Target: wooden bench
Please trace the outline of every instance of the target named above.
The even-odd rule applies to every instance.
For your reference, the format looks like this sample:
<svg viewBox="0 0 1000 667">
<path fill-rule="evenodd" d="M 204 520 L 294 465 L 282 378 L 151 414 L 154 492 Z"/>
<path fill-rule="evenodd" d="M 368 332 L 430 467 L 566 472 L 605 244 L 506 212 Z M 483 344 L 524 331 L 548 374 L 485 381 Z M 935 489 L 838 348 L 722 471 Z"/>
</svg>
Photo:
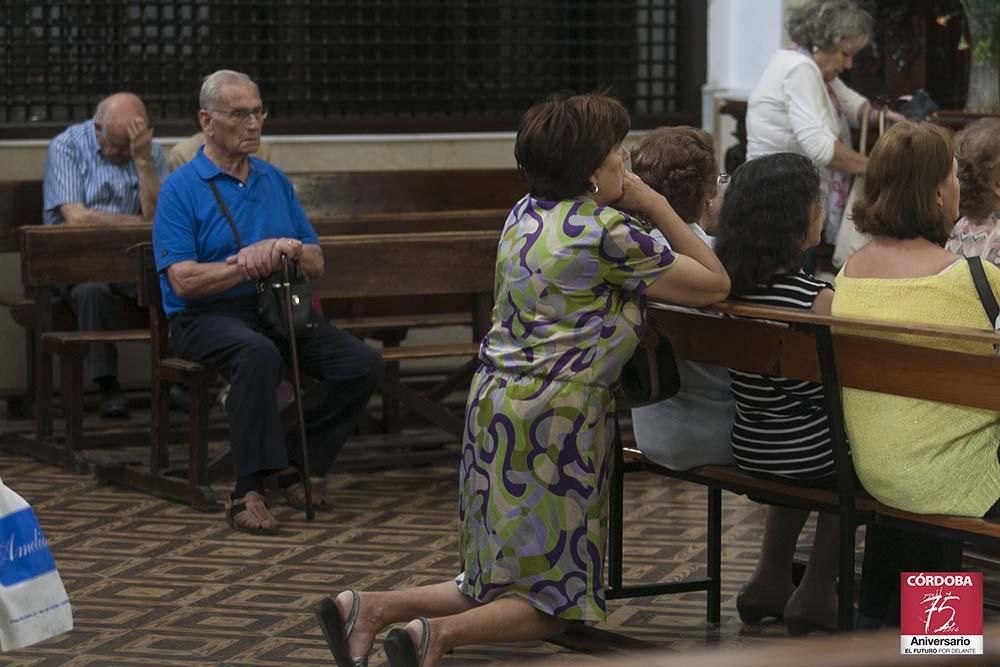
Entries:
<svg viewBox="0 0 1000 667">
<path fill-rule="evenodd" d="M 465 169 L 321 172 L 288 175 L 310 220 L 324 220 L 343 225 L 341 233 L 371 233 L 371 229 L 359 229 L 359 225 L 386 225 L 388 234 L 410 231 L 401 227 L 416 220 L 431 219 L 425 226 L 426 231 L 451 231 L 449 216 L 461 218 L 461 224 L 470 224 L 475 217 L 483 218 L 482 225 L 492 224 L 497 214 L 502 222 L 513 205 L 528 190 L 517 169 L 502 169 Z M 0 181 L 0 253 L 19 251 L 18 230 L 22 227 L 42 224 L 43 180 Z M 325 230 L 320 235 L 339 233 Z"/>
<path fill-rule="evenodd" d="M 423 297 L 439 295 L 471 295 L 477 305 L 471 316 L 478 330 L 484 330 L 491 312 L 495 256 L 500 231 L 436 232 L 413 234 L 384 234 L 325 237 L 320 238 L 327 269 L 323 277 L 311 282 L 313 295 L 321 301 L 376 297 Z M 100 478 L 149 491 L 205 509 L 217 507 L 207 484 L 229 464 L 225 452 L 211 458 L 204 426 L 210 401 L 206 387 L 216 373 L 210 368 L 172 356 L 168 343 L 168 323 L 162 309 L 159 279 L 150 243 L 136 247 L 140 302 L 148 308 L 150 321 L 152 393 L 152 445 L 148 464 L 132 464 L 102 467 L 98 471 Z M 423 394 L 406 385 L 396 373 L 387 372 L 381 391 L 460 440 L 464 420 L 439 404 L 443 388 L 452 388 L 467 382 L 475 365 L 478 341 L 465 343 L 384 347 L 381 355 L 388 364 L 405 360 L 467 357 L 471 360 L 438 387 Z M 187 462 L 170 462 L 167 438 L 169 418 L 166 388 L 171 381 L 189 386 L 191 400 Z M 362 330 L 370 322 L 360 321 Z M 371 259 L 380 258 L 376 266 Z"/>
<path fill-rule="evenodd" d="M 39 365 L 38 357 L 43 336 L 47 342 L 44 353 L 50 355 L 82 355 L 93 338 L 75 332 L 75 318 L 63 302 L 52 294 L 58 285 L 76 282 L 131 282 L 134 278 L 134 267 L 125 252 L 130 246 L 150 240 L 151 226 L 143 224 L 125 224 L 112 227 L 68 226 L 31 226 L 20 229 L 22 281 L 25 295 L 0 298 L 0 305 L 7 305 L 26 332 L 27 388 L 33 398 L 51 391 L 51 380 L 39 385 L 38 378 L 52 375 L 49 366 Z M 471 304 L 460 295 L 434 295 L 422 301 L 400 296 L 327 300 L 324 307 L 329 318 L 345 322 L 350 330 L 374 335 L 388 345 L 398 345 L 410 327 L 438 326 L 443 324 L 472 325 Z M 496 211 L 469 211 L 441 214 L 420 214 L 370 225 L 376 234 L 403 229 L 420 234 L 428 229 L 473 232 L 501 228 L 505 217 Z M 356 221 L 319 219 L 313 223 L 319 234 L 328 236 L 349 234 L 350 230 L 369 229 L 369 224 Z M 48 407 L 44 402 L 36 415 L 39 437 L 51 436 Z M 127 310 L 123 312 L 131 326 L 147 328 L 145 314 Z M 111 342 L 135 341 L 140 334 L 107 332 Z M 79 430 L 75 427 L 66 431 L 72 448 L 78 442 Z M 386 422 L 394 429 L 396 411 L 391 405 Z M 70 384 L 68 397 L 78 396 L 74 385 Z M 19 405 L 17 412 L 23 414 L 27 410 Z M 43 359 L 42 364 L 50 364 L 52 359 Z M 54 331 L 61 332 L 59 336 L 50 335 Z"/>
<path fill-rule="evenodd" d="M 1000 524 L 991 520 L 919 515 L 888 508 L 856 488 L 843 417 L 840 388 L 862 389 L 991 410 L 1000 412 L 1000 358 L 925 348 L 865 337 L 864 333 L 885 332 L 913 334 L 998 345 L 1000 336 L 990 331 L 877 322 L 821 316 L 801 311 L 727 302 L 701 313 L 651 305 L 647 310 L 650 326 L 671 340 L 677 358 L 750 372 L 823 383 L 837 471 L 836 491 L 826 491 L 755 478 L 729 466 L 705 466 L 677 472 L 650 461 L 640 451 L 616 446 L 610 494 L 612 500 L 609 555 L 609 599 L 706 589 L 708 621 L 719 622 L 721 563 L 721 490 L 770 502 L 840 515 L 839 592 L 838 626 L 845 631 L 852 627 L 855 566 L 855 535 L 857 526 L 871 521 L 949 538 L 970 541 L 995 541 L 1000 535 Z M 668 584 L 624 586 L 622 579 L 623 505 L 623 473 L 640 469 L 708 487 L 707 544 L 707 577 Z"/>
<path fill-rule="evenodd" d="M 69 310 L 53 295 L 58 286 L 86 282 L 131 283 L 134 279 L 134 265 L 126 254 L 126 248 L 149 238 L 150 226 L 146 224 L 123 224 L 112 227 L 82 226 L 36 226 L 20 228 L 21 277 L 27 298 L 24 305 L 29 311 L 26 321 L 29 325 L 37 360 L 34 364 L 34 392 L 37 452 L 54 462 L 75 463 L 82 441 L 83 358 L 89 345 L 96 342 L 144 342 L 150 338 L 144 312 L 122 303 L 122 324 L 135 328 L 120 331 L 86 332 L 67 330 L 64 313 Z M 52 442 L 52 409 L 53 356 L 60 357 L 61 392 L 65 423 L 63 445 Z"/>
<path fill-rule="evenodd" d="M 289 176 L 318 235 L 327 236 L 351 234 L 500 230 L 512 205 L 527 191 L 519 172 L 513 169 L 473 169 L 469 170 L 431 170 L 316 172 Z M 354 300 L 349 304 L 330 301 L 325 304 L 326 314 L 333 319 L 371 318 L 372 330 L 389 345 L 398 344 L 410 326 L 421 326 L 418 321 L 427 313 L 450 314 L 469 312 L 469 304 L 450 297 L 436 296 L 420 302 L 405 298 Z M 19 251 L 19 230 L 41 227 L 42 181 L 0 181 L 0 252 Z M 26 397 L 34 397 L 37 393 L 35 310 L 31 294 L 0 293 L 0 306 L 8 307 L 17 323 L 25 327 Z M 9 415 L 27 415 L 29 399 L 14 392 L 7 397 Z M 398 324 L 394 329 L 374 322 L 377 317 L 395 318 Z M 61 318 L 69 322 L 56 330 L 71 330 L 73 319 L 70 314 Z M 54 313 L 69 311 L 56 302 Z M 391 409 L 387 420 L 392 425 L 394 414 Z M 404 321 L 406 315 L 412 315 L 411 322 Z M 459 324 L 471 324 L 467 318 Z"/>
</svg>

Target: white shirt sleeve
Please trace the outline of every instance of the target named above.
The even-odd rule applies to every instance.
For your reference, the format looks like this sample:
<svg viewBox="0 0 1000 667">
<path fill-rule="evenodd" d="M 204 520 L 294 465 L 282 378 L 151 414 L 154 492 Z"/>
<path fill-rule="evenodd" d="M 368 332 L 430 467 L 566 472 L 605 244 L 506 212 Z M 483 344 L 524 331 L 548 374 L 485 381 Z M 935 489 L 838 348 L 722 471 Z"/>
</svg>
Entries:
<svg viewBox="0 0 1000 667">
<path fill-rule="evenodd" d="M 827 124 L 825 107 L 827 92 L 821 77 L 807 62 L 789 69 L 784 81 L 784 95 L 788 105 L 788 116 L 793 134 L 807 156 L 817 165 L 828 166 L 833 159 L 836 136 Z"/>
<path fill-rule="evenodd" d="M 838 77 L 831 82 L 831 87 L 841 104 L 845 112 L 852 127 L 859 127 L 859 114 L 861 107 L 869 101 L 866 98 L 855 91 L 842 82 Z"/>
</svg>

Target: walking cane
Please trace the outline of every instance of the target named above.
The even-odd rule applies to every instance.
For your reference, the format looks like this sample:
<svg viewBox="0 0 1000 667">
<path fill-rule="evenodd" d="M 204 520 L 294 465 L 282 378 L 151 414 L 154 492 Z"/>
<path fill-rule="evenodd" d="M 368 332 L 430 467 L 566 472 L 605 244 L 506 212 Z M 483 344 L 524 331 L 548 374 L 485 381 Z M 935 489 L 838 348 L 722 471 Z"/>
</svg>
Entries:
<svg viewBox="0 0 1000 667">
<path fill-rule="evenodd" d="M 305 495 L 306 517 L 310 520 L 314 519 L 315 514 L 312 503 L 311 482 L 302 397 L 299 367 L 297 355 L 297 345 L 292 308 L 291 281 L 289 271 L 289 260 L 286 254 L 282 254 L 283 286 L 286 323 L 289 336 L 290 352 L 293 381 L 294 399 L 296 407 L 298 428 L 302 459 L 302 472 Z"/>
</svg>

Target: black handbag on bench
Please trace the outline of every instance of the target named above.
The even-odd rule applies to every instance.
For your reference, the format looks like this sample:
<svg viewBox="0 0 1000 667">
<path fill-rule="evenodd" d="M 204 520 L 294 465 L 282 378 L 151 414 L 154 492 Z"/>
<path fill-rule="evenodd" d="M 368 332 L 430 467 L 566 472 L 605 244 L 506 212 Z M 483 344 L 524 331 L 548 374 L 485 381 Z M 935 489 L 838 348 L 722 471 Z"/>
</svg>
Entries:
<svg viewBox="0 0 1000 667">
<path fill-rule="evenodd" d="M 288 329 L 286 314 L 286 306 L 285 275 L 281 269 L 256 282 L 257 312 L 266 334 L 272 337 L 287 340 L 293 334 Z M 297 262 L 292 262 L 288 274 L 293 328 L 295 337 L 307 335 L 318 323 L 312 318 L 312 294 L 305 275 Z M 233 218 L 214 181 L 209 183 L 218 204 L 229 224 L 238 248 L 242 249 L 244 245 Z"/>
<path fill-rule="evenodd" d="M 680 377 L 671 343 L 666 337 L 660 336 L 647 327 L 640 338 L 639 344 L 631 358 L 627 361 L 622 370 L 619 381 L 621 393 L 638 405 L 654 403 L 673 397 L 680 390 Z"/>
</svg>

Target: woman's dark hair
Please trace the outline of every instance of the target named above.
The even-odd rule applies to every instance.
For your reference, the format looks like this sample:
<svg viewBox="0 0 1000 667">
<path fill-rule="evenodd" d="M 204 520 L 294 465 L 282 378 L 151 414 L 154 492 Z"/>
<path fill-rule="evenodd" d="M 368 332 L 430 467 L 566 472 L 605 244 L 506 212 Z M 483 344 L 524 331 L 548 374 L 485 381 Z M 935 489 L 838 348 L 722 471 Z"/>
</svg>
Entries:
<svg viewBox="0 0 1000 667">
<path fill-rule="evenodd" d="M 600 166 L 614 147 L 622 142 L 630 127 L 629 114 L 620 102 L 603 94 L 572 95 L 568 93 L 556 93 L 530 108 L 521 118 L 515 142 L 515 158 L 533 196 L 551 200 L 560 200 L 578 196 L 588 191 L 590 177 Z"/>
<path fill-rule="evenodd" d="M 739 296 L 762 284 L 768 283 L 774 275 L 782 271 L 796 271 L 801 266 L 805 243 L 819 198 L 820 184 L 817 170 L 808 158 L 794 153 L 778 153 L 746 162 L 736 170 L 726 191 L 721 209 L 715 251 L 730 276 L 732 297 Z"/>
<path fill-rule="evenodd" d="M 958 162 L 958 175 L 961 187 L 960 200 L 960 211 L 962 215 L 975 220 L 987 218 L 997 207 L 995 185 L 1000 178 L 1000 118 L 983 118 L 967 126 L 955 136 L 955 156 Z"/>
<path fill-rule="evenodd" d="M 687 126 L 658 128 L 646 136 L 632 152 L 632 171 L 655 190 L 666 197 L 675 211 L 685 222 L 694 223 L 700 219 L 706 200 L 716 195 L 718 173 L 712 136 L 703 130 Z"/>
<path fill-rule="evenodd" d="M 855 225 L 859 231 L 875 236 L 884 236 L 897 239 L 923 238 L 943 246 L 948 240 L 953 220 L 948 220 L 936 201 L 936 189 L 952 172 L 954 153 L 950 132 L 934 123 L 897 122 L 883 134 L 872 149 L 865 172 L 864 186 L 853 210 Z"/>
</svg>

